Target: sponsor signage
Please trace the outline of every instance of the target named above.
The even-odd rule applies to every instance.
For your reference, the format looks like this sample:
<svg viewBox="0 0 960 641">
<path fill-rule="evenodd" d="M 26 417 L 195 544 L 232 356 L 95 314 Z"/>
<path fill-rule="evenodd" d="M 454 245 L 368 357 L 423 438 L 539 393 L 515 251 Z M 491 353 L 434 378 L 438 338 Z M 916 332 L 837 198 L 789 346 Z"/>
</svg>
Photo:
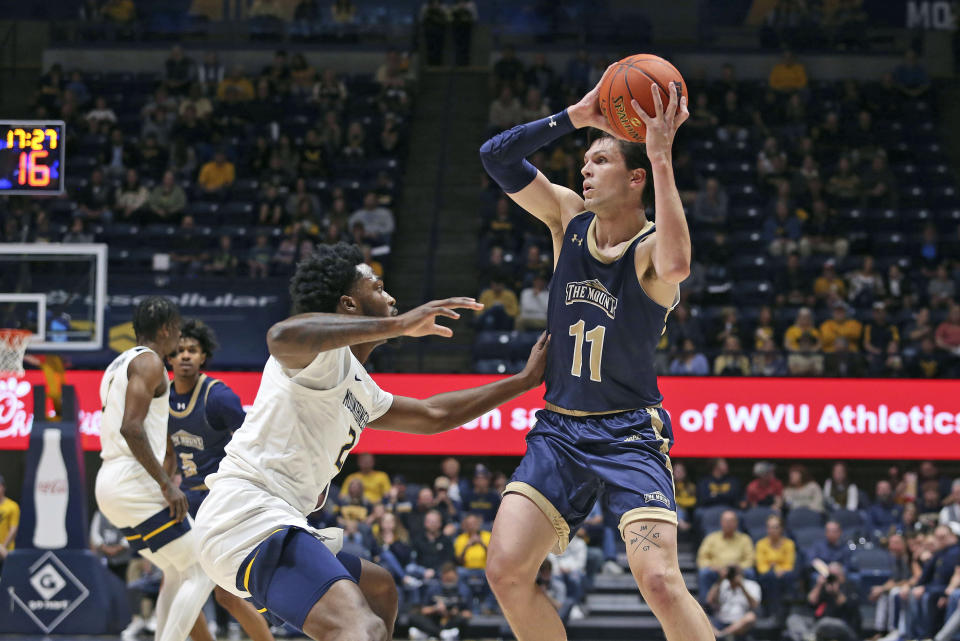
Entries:
<svg viewBox="0 0 960 641">
<path fill-rule="evenodd" d="M 960 459 L 960 401 L 956 381 L 841 379 L 793 379 L 694 377 L 663 377 L 659 380 L 665 407 L 670 413 L 676 442 L 671 454 L 683 457 L 921 459 Z M 365 429 L 355 451 L 382 454 L 522 455 L 525 450 L 524 438 L 536 420 L 536 411 L 543 407 L 542 388 L 527 393 L 453 431 L 430 437 Z M 0 449 L 25 449 L 33 421 L 31 385 L 42 383 L 42 374 L 31 370 L 24 378 L 0 380 Z M 494 376 L 450 375 L 377 374 L 373 377 L 383 388 L 395 394 L 421 398 L 440 392 L 476 386 L 498 379 Z M 86 450 L 99 450 L 100 407 L 98 393 L 101 371 L 69 371 L 66 381 L 76 387 L 80 405 L 82 443 Z M 260 372 L 208 372 L 234 389 L 247 407 L 253 403 L 260 380 Z"/>
<path fill-rule="evenodd" d="M 48 634 L 54 631 L 62 621 L 82 603 L 90 594 L 88 589 L 54 553 L 48 551 L 29 567 L 30 574 L 26 587 L 20 586 L 20 592 L 13 585 L 8 588 L 11 605 L 23 611 L 41 631 Z"/>
</svg>

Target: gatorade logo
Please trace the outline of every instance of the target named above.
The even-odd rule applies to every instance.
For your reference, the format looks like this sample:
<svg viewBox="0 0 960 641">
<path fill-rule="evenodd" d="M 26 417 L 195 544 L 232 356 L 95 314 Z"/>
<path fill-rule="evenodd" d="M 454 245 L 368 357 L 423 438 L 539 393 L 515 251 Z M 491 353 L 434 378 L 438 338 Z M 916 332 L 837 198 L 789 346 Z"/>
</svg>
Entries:
<svg viewBox="0 0 960 641">
<path fill-rule="evenodd" d="M 44 600 L 49 600 L 65 587 L 66 582 L 60 574 L 53 568 L 52 564 L 47 563 L 38 571 L 31 576 L 30 581 L 31 585 Z"/>
<path fill-rule="evenodd" d="M 19 608 L 45 635 L 53 632 L 90 594 L 89 590 L 52 551 L 48 551 L 29 567 L 29 580 L 24 577 L 19 581 L 15 580 L 5 588 L 11 599 L 11 617 L 14 612 L 14 607 Z"/>
</svg>

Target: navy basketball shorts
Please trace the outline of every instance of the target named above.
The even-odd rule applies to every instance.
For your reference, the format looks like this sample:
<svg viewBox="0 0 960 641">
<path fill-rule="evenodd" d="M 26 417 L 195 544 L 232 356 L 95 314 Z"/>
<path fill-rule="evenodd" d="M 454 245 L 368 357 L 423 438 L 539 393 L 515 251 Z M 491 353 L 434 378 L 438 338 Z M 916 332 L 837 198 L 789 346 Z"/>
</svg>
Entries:
<svg viewBox="0 0 960 641">
<path fill-rule="evenodd" d="M 209 493 L 209 489 L 189 489 L 181 488 L 187 498 L 189 506 L 189 513 L 192 518 L 196 519 L 197 512 L 202 502 L 207 496 Z"/>
<path fill-rule="evenodd" d="M 302 631 L 308 613 L 336 581 L 343 580 L 359 583 L 362 561 L 354 555 L 342 553 L 335 556 L 323 542 L 305 530 L 292 526 L 286 526 L 274 532 L 251 552 L 241 565 L 236 578 L 236 588 L 250 593 L 253 604 L 262 614 L 267 612 Z"/>
<path fill-rule="evenodd" d="M 669 454 L 673 439 L 669 414 L 658 406 L 612 414 L 575 416 L 544 410 L 537 411 L 537 422 L 526 438 L 527 451 L 503 493 L 520 493 L 534 502 L 550 520 L 557 532 L 558 542 L 554 552 L 562 552 L 577 529 L 587 517 L 600 496 L 605 518 L 618 520 L 621 537 L 628 523 L 640 520 L 656 520 L 677 524 L 673 477 Z"/>
</svg>

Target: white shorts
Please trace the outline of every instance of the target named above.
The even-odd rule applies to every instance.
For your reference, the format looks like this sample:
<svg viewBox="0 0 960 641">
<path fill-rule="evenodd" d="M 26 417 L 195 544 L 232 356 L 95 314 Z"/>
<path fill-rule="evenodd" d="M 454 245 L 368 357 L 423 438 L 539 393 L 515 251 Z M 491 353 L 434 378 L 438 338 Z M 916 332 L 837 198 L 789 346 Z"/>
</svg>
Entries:
<svg viewBox="0 0 960 641">
<path fill-rule="evenodd" d="M 136 460 L 114 459 L 104 462 L 96 477 L 95 494 L 99 509 L 113 525 L 119 528 L 135 528 L 160 512 L 169 511 L 169 506 L 156 483 Z M 182 571 L 198 562 L 199 549 L 195 532 L 191 529 L 154 551 L 146 548 L 139 550 L 140 554 L 162 569 L 172 567 Z"/>
<path fill-rule="evenodd" d="M 337 554 L 343 546 L 343 531 L 339 528 L 327 528 L 319 530 L 310 526 L 304 516 L 289 504 L 250 482 L 234 478 L 218 478 L 198 510 L 194 531 L 199 542 L 201 565 L 208 576 L 224 589 L 239 597 L 246 598 L 251 594 L 236 587 L 237 575 L 243 562 L 271 533 L 284 526 L 295 526 L 318 535 L 333 554 Z"/>
</svg>

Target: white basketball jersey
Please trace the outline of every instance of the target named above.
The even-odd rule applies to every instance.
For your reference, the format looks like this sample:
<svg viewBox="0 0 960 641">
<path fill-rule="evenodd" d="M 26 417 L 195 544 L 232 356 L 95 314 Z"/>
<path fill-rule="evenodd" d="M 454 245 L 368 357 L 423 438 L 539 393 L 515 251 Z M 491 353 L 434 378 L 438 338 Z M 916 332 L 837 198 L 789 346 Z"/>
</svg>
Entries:
<svg viewBox="0 0 960 641">
<path fill-rule="evenodd" d="M 256 399 L 241 428 L 235 432 L 217 472 L 206 477 L 206 483 L 212 490 L 220 480 L 235 478 L 247 480 L 286 502 L 305 516 L 319 507 L 321 495 L 341 468 L 348 453 L 355 446 L 364 427 L 388 411 L 394 397 L 378 387 L 347 346 L 321 353 L 303 370 L 286 370 L 271 356 L 266 363 Z"/>
<path fill-rule="evenodd" d="M 133 359 L 142 354 L 153 350 L 143 346 L 137 346 L 122 353 L 108 366 L 101 381 L 100 396 L 102 406 L 101 435 L 101 456 L 104 461 L 123 459 L 135 460 L 126 441 L 120 432 L 124 411 L 128 380 L 128 366 Z M 166 453 L 167 437 L 167 426 L 169 411 L 169 383 L 164 394 L 151 400 L 144 423 L 144 427 L 151 449 L 161 464 Z"/>
</svg>

